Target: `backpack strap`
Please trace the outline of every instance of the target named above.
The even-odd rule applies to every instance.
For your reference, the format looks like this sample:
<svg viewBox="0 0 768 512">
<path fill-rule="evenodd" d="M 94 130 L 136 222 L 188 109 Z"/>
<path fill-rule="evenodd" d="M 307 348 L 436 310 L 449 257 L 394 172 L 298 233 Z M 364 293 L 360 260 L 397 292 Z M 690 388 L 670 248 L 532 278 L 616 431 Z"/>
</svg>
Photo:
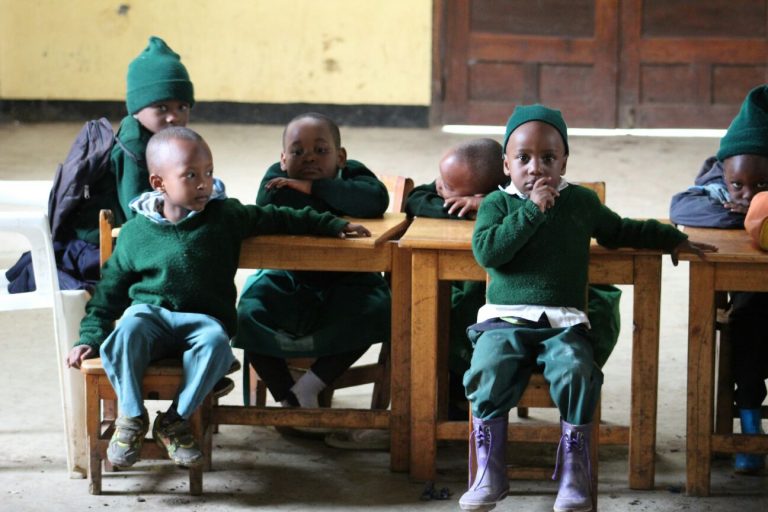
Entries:
<svg viewBox="0 0 768 512">
<path fill-rule="evenodd" d="M 114 141 L 116 142 L 126 155 L 127 155 L 135 162 L 140 164 L 144 164 L 144 158 L 141 157 L 127 148 L 127 146 L 121 141 L 117 135 L 114 135 Z"/>
</svg>

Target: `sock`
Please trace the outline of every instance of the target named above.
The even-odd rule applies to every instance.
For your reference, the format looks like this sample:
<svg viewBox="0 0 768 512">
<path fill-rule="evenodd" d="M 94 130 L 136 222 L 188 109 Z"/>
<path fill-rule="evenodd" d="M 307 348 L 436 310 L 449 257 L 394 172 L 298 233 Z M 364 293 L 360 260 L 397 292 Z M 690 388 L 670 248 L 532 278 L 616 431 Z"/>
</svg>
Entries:
<svg viewBox="0 0 768 512">
<path fill-rule="evenodd" d="M 284 407 L 288 408 L 295 407 L 300 407 L 300 404 L 293 392 L 289 391 L 285 398 L 279 402 Z"/>
<path fill-rule="evenodd" d="M 319 407 L 318 399 L 318 395 L 327 385 L 315 374 L 310 369 L 295 383 L 291 390 L 298 400 L 301 407 L 308 408 L 315 408 Z"/>
</svg>

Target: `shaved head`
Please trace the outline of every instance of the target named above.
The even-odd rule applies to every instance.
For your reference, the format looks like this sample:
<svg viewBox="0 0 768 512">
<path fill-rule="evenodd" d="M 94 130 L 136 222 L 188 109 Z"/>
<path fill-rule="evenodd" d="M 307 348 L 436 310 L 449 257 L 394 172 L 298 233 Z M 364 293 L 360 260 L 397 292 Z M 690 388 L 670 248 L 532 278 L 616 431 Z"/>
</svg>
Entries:
<svg viewBox="0 0 768 512">
<path fill-rule="evenodd" d="M 454 159 L 459 162 L 472 173 L 471 181 L 476 189 L 472 192 L 484 194 L 494 190 L 497 186 L 502 185 L 508 180 L 503 169 L 503 151 L 500 143 L 490 138 L 478 138 L 461 143 L 448 150 L 442 160 Z"/>
<path fill-rule="evenodd" d="M 210 154 L 210 150 L 202 137 L 197 132 L 185 127 L 171 126 L 158 132 L 151 137 L 147 145 L 146 154 L 147 167 L 150 174 L 162 174 L 166 161 L 173 153 L 171 141 L 187 141 L 203 145 Z"/>
</svg>

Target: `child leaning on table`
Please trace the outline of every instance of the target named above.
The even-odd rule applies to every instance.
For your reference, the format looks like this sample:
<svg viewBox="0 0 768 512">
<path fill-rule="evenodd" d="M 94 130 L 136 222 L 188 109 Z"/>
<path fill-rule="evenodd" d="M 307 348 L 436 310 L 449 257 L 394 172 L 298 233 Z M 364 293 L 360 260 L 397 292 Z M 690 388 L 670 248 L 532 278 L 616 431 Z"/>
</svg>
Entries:
<svg viewBox="0 0 768 512">
<path fill-rule="evenodd" d="M 244 349 L 248 360 L 265 383 L 276 401 L 287 407 L 317 407 L 319 393 L 344 373 L 373 343 L 390 340 L 391 291 L 380 272 L 322 272 L 273 270 L 263 269 L 248 278 L 238 304 L 238 334 L 232 346 Z M 359 161 L 347 160 L 346 151 L 341 145 L 339 128 L 333 120 L 319 113 L 306 113 L 293 118 L 284 129 L 280 161 L 269 167 L 261 183 L 256 202 L 260 205 L 270 204 L 295 208 L 310 207 L 317 211 L 366 218 L 381 217 L 388 207 L 389 197 L 385 185 Z M 310 369 L 294 382 L 285 358 L 316 357 Z"/>
<path fill-rule="evenodd" d="M 750 91 L 722 139 L 716 156 L 707 159 L 696 177 L 694 186 L 672 197 L 669 217 L 674 223 L 689 226 L 734 229 L 744 229 L 745 216 L 750 209 L 750 231 L 753 235 L 759 233 L 751 219 L 759 216 L 760 200 L 752 212 L 753 199 L 762 191 L 768 191 L 768 86 L 762 85 Z M 768 338 L 765 333 L 764 319 L 768 309 L 768 293 L 734 291 L 729 293 L 729 325 L 732 350 L 732 372 L 736 385 L 735 401 L 739 412 L 742 434 L 761 434 L 761 406 L 766 396 L 765 380 L 768 376 Z M 733 466 L 737 473 L 749 474 L 761 471 L 765 466 L 765 455 L 736 453 Z"/>
<path fill-rule="evenodd" d="M 591 495 L 588 456 L 592 416 L 604 376 L 594 361 L 589 324 L 585 312 L 590 239 L 608 247 L 631 246 L 671 251 L 674 263 L 680 251 L 714 250 L 711 246 L 689 242 L 684 234 L 655 220 L 641 221 L 622 218 L 602 204 L 594 191 L 566 182 L 564 176 L 569 153 L 566 125 L 559 111 L 540 105 L 518 106 L 507 123 L 504 144 L 504 171 L 512 180 L 507 188 L 487 195 L 479 210 L 472 241 L 474 257 L 490 276 L 486 304 L 478 312 L 477 323 L 467 330 L 475 346 L 470 367 L 463 380 L 472 409 L 474 425 L 471 437 L 476 449 L 478 467 L 467 492 L 459 499 L 462 510 L 488 509 L 509 493 L 504 459 L 509 410 L 517 404 L 532 372 L 540 366 L 562 418 L 562 435 L 558 452 L 563 454 L 556 464 L 562 474 L 554 511 L 591 511 Z"/>
<path fill-rule="evenodd" d="M 223 184 L 213 177 L 213 162 L 209 147 L 197 133 L 182 127 L 172 127 L 158 132 L 147 144 L 147 160 L 153 192 L 143 194 L 130 203 L 137 215 L 123 226 L 114 252 L 102 269 L 103 276 L 86 308 L 86 316 L 81 323 L 79 340 L 68 356 L 67 365 L 78 369 L 84 359 L 100 356 L 105 370 L 118 398 L 119 417 L 107 451 L 109 462 L 120 468 L 131 467 L 139 458 L 141 446 L 149 424 L 149 417 L 142 400 L 141 383 L 145 369 L 151 361 L 167 357 L 182 357 L 185 381 L 167 412 L 158 415 L 153 424 L 153 437 L 176 464 L 187 466 L 201 464 L 202 456 L 190 430 L 189 418 L 234 361 L 229 342 L 236 330 L 235 289 L 234 280 L 242 240 L 248 236 L 273 233 L 318 234 L 343 237 L 345 233 L 369 235 L 365 228 L 328 214 L 274 207 L 246 206 L 226 197 Z"/>
<path fill-rule="evenodd" d="M 503 170 L 501 143 L 489 138 L 479 138 L 460 143 L 448 149 L 439 162 L 439 175 L 435 181 L 414 188 L 406 200 L 406 212 L 409 216 L 452 219 L 474 219 L 480 205 L 487 194 L 509 181 Z M 485 303 L 485 283 L 476 281 L 452 281 L 451 286 L 451 306 L 449 336 L 449 419 L 466 419 L 466 400 L 462 383 L 463 374 L 469 367 L 473 347 L 466 336 L 466 328 L 475 322 L 477 309 Z"/>
</svg>

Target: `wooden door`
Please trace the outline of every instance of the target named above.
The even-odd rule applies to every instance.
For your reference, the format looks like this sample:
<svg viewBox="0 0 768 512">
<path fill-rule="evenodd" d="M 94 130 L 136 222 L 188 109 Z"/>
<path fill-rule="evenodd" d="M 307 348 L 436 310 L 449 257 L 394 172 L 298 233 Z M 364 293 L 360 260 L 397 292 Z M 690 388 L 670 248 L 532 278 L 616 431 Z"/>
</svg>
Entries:
<svg viewBox="0 0 768 512">
<path fill-rule="evenodd" d="M 620 84 L 618 125 L 624 127 L 700 127 L 727 128 L 749 89 L 766 82 L 768 9 L 766 0 L 623 0 L 621 18 Z"/>
<path fill-rule="evenodd" d="M 562 110 L 570 127 L 727 127 L 749 89 L 768 80 L 768 0 L 435 0 L 435 47 L 433 79 L 433 120 L 438 123 L 503 124 L 516 105 L 539 102 Z"/>
<path fill-rule="evenodd" d="M 444 0 L 444 18 L 444 35 L 437 65 L 443 72 L 437 79 L 443 123 L 504 124 L 517 104 L 543 103 L 562 110 L 569 124 L 576 126 L 607 126 L 615 123 L 617 77 L 616 68 L 618 41 L 618 3 L 610 0 Z M 441 28 L 443 20 L 438 20 L 437 27 Z"/>
</svg>

